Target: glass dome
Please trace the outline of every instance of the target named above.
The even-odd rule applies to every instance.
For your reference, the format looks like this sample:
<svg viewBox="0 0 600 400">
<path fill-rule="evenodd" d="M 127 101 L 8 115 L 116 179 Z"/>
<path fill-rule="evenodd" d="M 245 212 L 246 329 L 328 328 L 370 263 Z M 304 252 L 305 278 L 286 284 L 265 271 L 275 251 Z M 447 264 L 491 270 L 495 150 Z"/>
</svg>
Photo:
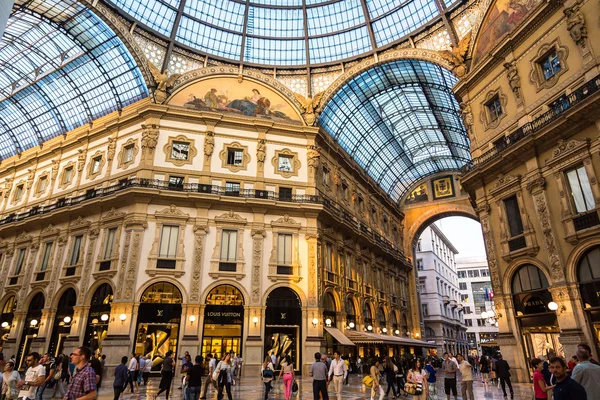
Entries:
<svg viewBox="0 0 600 400">
<path fill-rule="evenodd" d="M 439 10 L 446 7 L 442 0 L 328 0 L 219 0 L 103 0 L 167 41 L 174 41 L 183 48 L 221 58 L 229 61 L 260 65 L 283 66 L 324 65 L 368 54 L 393 43 L 424 26 L 432 24 L 441 18 Z"/>
</svg>

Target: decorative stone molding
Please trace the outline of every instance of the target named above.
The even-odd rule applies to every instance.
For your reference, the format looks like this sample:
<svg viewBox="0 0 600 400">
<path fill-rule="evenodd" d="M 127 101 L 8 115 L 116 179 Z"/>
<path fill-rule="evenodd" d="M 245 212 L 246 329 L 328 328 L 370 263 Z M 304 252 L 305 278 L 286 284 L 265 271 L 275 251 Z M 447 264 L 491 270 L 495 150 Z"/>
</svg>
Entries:
<svg viewBox="0 0 600 400">
<path fill-rule="evenodd" d="M 86 157 L 86 150 L 80 149 L 78 151 L 79 155 L 78 156 L 77 166 L 77 169 L 79 173 L 82 173 L 84 169 Z"/>
<path fill-rule="evenodd" d="M 33 195 L 34 199 L 44 195 L 46 192 L 51 183 L 50 182 L 50 173 L 48 172 L 44 172 L 39 175 L 34 190 Z M 44 182 L 45 179 L 45 184 Z"/>
<path fill-rule="evenodd" d="M 251 233 L 253 240 L 253 254 L 252 265 L 251 288 L 251 304 L 257 305 L 261 305 L 261 272 L 263 249 L 263 243 L 267 233 L 261 229 L 253 229 Z"/>
<path fill-rule="evenodd" d="M 247 219 L 242 217 L 234 212 L 235 211 L 231 210 L 229 212 L 222 214 L 219 216 L 215 217 L 215 222 L 222 223 L 226 223 L 241 224 L 245 225 L 247 223 Z"/>
<path fill-rule="evenodd" d="M 155 149 L 157 144 L 159 133 L 160 126 L 155 124 L 147 124 L 149 125 L 142 124 L 142 137 L 141 141 L 142 149 L 146 148 L 151 149 Z"/>
<path fill-rule="evenodd" d="M 85 296 L 87 292 L 89 279 L 91 275 L 93 255 L 96 241 L 98 236 L 99 230 L 97 228 L 90 230 L 89 238 L 89 242 L 87 248 L 83 270 L 81 277 L 81 289 L 79 292 L 78 304 L 84 304 Z"/>
<path fill-rule="evenodd" d="M 83 229 L 87 229 L 91 226 L 91 221 L 83 219 L 83 217 L 79 216 L 78 216 L 76 220 L 70 223 L 69 228 L 70 232 Z"/>
<path fill-rule="evenodd" d="M 508 189 L 520 185 L 521 181 L 521 174 L 515 175 L 507 175 L 499 174 L 498 179 L 494 185 L 494 187 L 490 190 L 490 194 L 495 195 L 500 194 L 498 193 L 504 192 Z"/>
<path fill-rule="evenodd" d="M 281 281 L 298 283 L 302 278 L 300 270 L 299 237 L 299 233 L 301 228 L 301 224 L 297 222 L 286 214 L 282 217 L 276 220 L 271 222 L 272 238 L 272 248 L 269 263 L 269 270 L 268 277 L 271 281 L 276 282 Z M 292 268 L 292 275 L 281 275 L 277 273 L 278 263 L 277 255 L 278 253 L 278 240 L 279 234 L 292 234 L 292 264 L 288 266 Z"/>
<path fill-rule="evenodd" d="M 126 213 L 118 210 L 113 207 L 102 217 L 102 223 L 106 224 L 108 222 L 113 220 L 122 219 L 126 216 Z"/>
<path fill-rule="evenodd" d="M 28 191 L 30 190 L 33 184 L 35 175 L 35 170 L 33 169 L 27 169 L 28 173 L 27 182 L 26 186 Z"/>
<path fill-rule="evenodd" d="M 205 135 L 204 144 L 204 151 L 205 159 L 209 160 L 211 157 L 213 153 L 214 149 L 214 132 L 210 131 L 207 131 Z"/>
<path fill-rule="evenodd" d="M 189 299 L 190 303 L 200 303 L 200 286 L 202 273 L 203 257 L 205 239 L 210 227 L 206 225 L 194 225 L 193 229 L 195 236 L 194 258 Z"/>
<path fill-rule="evenodd" d="M 538 173 L 528 179 L 526 186 L 526 190 L 531 193 L 532 192 L 534 192 L 534 189 L 541 190 L 545 189 L 546 182 L 545 178 L 540 174 L 542 173 Z"/>
<path fill-rule="evenodd" d="M 323 93 L 324 92 L 320 92 L 311 97 L 312 96 L 305 97 L 298 93 L 294 93 L 295 97 L 300 104 L 302 108 L 302 116 L 307 125 L 314 126 L 320 114 L 314 111 L 319 107 Z"/>
<path fill-rule="evenodd" d="M 469 137 L 471 141 L 472 147 L 476 146 L 473 143 L 476 138 L 473 134 L 474 118 L 471 108 L 469 104 L 464 102 L 460 104 L 460 109 L 462 120 L 467 131 Z"/>
<path fill-rule="evenodd" d="M 127 265 L 127 261 L 129 256 L 129 252 L 130 244 L 131 240 L 132 230 L 128 229 L 125 232 L 125 237 L 123 251 L 117 277 L 116 282 L 120 283 L 124 282 L 125 270 Z M 115 299 L 120 300 L 123 296 L 123 285 L 118 283 L 115 295 Z"/>
<path fill-rule="evenodd" d="M 587 39 L 588 35 L 586 25 L 584 14 L 582 13 L 580 9 L 582 1 L 577 1 L 574 5 L 570 7 L 566 7 L 563 11 L 567 19 L 567 29 L 571 37 L 576 44 L 583 49 L 586 49 L 587 45 Z"/>
<path fill-rule="evenodd" d="M 76 176 L 75 173 L 75 162 L 73 161 L 69 161 L 63 168 L 60 174 L 59 179 L 58 187 L 62 189 L 64 189 L 71 185 L 74 181 Z M 69 169 L 70 171 L 70 178 L 68 181 L 64 181 L 67 179 Z"/>
<path fill-rule="evenodd" d="M 124 286 L 123 291 L 123 299 L 133 301 L 134 299 L 134 293 L 138 267 L 140 263 L 141 243 L 143 238 L 144 232 L 143 230 L 136 229 L 131 231 L 133 236 L 131 248 L 131 254 L 129 258 L 127 269 L 123 283 Z"/>
<path fill-rule="evenodd" d="M 139 151 L 139 147 L 137 139 L 129 138 L 121 147 L 121 149 L 118 155 L 118 160 L 117 169 L 126 169 L 135 163 L 136 157 Z M 131 160 L 125 160 L 126 153 L 126 149 L 131 146 L 133 147 L 133 151 Z"/>
<path fill-rule="evenodd" d="M 506 110 L 507 100 L 507 96 L 503 94 L 500 88 L 488 91 L 483 99 L 480 104 L 481 108 L 480 117 L 480 121 L 484 126 L 484 130 L 488 130 L 497 128 L 500 124 L 501 120 L 507 116 Z M 496 96 L 499 98 L 502 110 L 502 113 L 493 121 L 489 111 L 488 105 Z"/>
<path fill-rule="evenodd" d="M 14 205 L 18 204 L 22 200 L 26 197 L 26 182 L 25 180 L 21 180 L 15 185 L 15 189 L 11 200 L 11 204 Z"/>
<path fill-rule="evenodd" d="M 166 157 L 165 161 L 169 162 L 179 167 L 189 164 L 191 165 L 195 156 L 197 155 L 197 150 L 195 146 L 195 140 L 187 137 L 183 135 L 179 135 L 175 137 L 169 137 L 167 142 L 163 148 Z M 181 159 L 173 158 L 172 155 L 173 145 L 177 142 L 184 143 L 188 144 L 188 154 L 187 159 Z"/>
<path fill-rule="evenodd" d="M 107 159 L 110 163 L 111 162 L 113 161 L 116 150 L 116 141 L 117 139 L 112 137 L 108 137 L 110 138 L 107 138 L 108 145 L 107 146 Z"/>
<path fill-rule="evenodd" d="M 554 86 L 558 81 L 560 76 L 568 70 L 567 60 L 568 54 L 568 48 L 565 46 L 561 46 L 560 42 L 560 38 L 557 37 L 553 42 L 544 44 L 540 46 L 535 56 L 530 61 L 530 65 L 531 69 L 529 74 L 529 78 L 536 88 L 537 92 L 541 91 L 543 89 L 548 89 Z M 545 79 L 540 62 L 553 50 L 555 51 L 560 62 L 561 69 L 548 79 Z"/>
<path fill-rule="evenodd" d="M 156 226 L 154 240 L 148 257 L 148 261 L 145 272 L 150 276 L 165 275 L 179 277 L 185 274 L 184 266 L 185 262 L 185 246 L 184 248 L 186 228 L 189 215 L 181 211 L 174 204 L 170 206 L 154 213 L 156 221 Z M 157 268 L 159 257 L 160 244 L 163 228 L 165 225 L 178 227 L 177 247 L 174 259 L 168 258 L 175 261 L 175 269 Z M 134 249 L 132 244 L 132 258 Z"/>
<path fill-rule="evenodd" d="M 308 242 L 308 303 L 309 307 L 318 307 L 318 286 L 320 278 L 317 269 L 317 250 L 318 244 L 316 235 L 306 235 L 305 238 Z"/>
<path fill-rule="evenodd" d="M 481 213 L 480 216 L 484 238 L 488 264 L 490 271 L 490 275 L 493 289 L 495 293 L 502 293 L 502 287 L 501 283 L 500 276 L 496 254 L 494 241 L 488 214 L 486 213 Z"/>
<path fill-rule="evenodd" d="M 517 63 L 514 59 L 513 61 L 504 63 L 504 67 L 506 70 L 508 82 L 518 107 L 523 106 L 523 100 L 521 88 L 521 82 L 519 74 L 517 67 Z"/>
<path fill-rule="evenodd" d="M 222 168 L 230 170 L 232 172 L 238 172 L 246 169 L 251 160 L 250 155 L 248 151 L 248 146 L 243 145 L 238 142 L 233 142 L 228 144 L 224 144 L 223 150 L 219 153 L 219 157 L 222 162 Z M 228 164 L 228 154 L 229 150 L 242 150 L 242 164 Z"/>
<path fill-rule="evenodd" d="M 567 142 L 561 138 L 558 143 L 557 147 L 552 151 L 552 156 L 545 160 L 546 166 L 555 166 L 556 164 L 561 162 L 573 155 L 588 150 L 590 143 L 589 138 L 582 141 L 576 140 L 574 139 Z"/>
<path fill-rule="evenodd" d="M 4 188 L 4 198 L 8 198 L 12 189 L 13 183 L 12 185 L 13 179 L 11 178 L 7 178 L 5 179 Z"/>
<path fill-rule="evenodd" d="M 546 198 L 545 191 L 541 190 L 539 192 L 533 195 L 535 209 L 542 228 L 542 232 L 544 236 L 544 242 L 546 249 L 546 253 L 550 262 L 550 269 L 553 282 L 550 285 L 565 281 L 564 270 L 560 258 L 553 231 Z"/>
<path fill-rule="evenodd" d="M 94 179 L 100 175 L 101 175 L 103 169 L 106 162 L 103 151 L 97 151 L 90 159 L 90 163 L 89 163 L 87 171 L 86 178 L 90 180 Z M 97 171 L 95 172 L 93 171 L 95 160 L 99 159 L 98 158 L 100 159 L 99 167 Z"/>
<path fill-rule="evenodd" d="M 257 150 L 257 162 L 260 164 L 264 164 L 264 162 L 266 158 L 266 140 L 264 139 L 258 139 Z"/>
<path fill-rule="evenodd" d="M 297 176 L 300 168 L 301 164 L 299 160 L 298 153 L 290 151 L 292 150 L 285 148 L 281 150 L 276 150 L 274 156 L 271 160 L 271 163 L 273 166 L 276 174 L 283 176 L 285 178 L 289 178 Z M 289 158 L 291 163 L 292 169 L 291 171 L 279 170 L 279 157 L 285 157 Z"/>
</svg>

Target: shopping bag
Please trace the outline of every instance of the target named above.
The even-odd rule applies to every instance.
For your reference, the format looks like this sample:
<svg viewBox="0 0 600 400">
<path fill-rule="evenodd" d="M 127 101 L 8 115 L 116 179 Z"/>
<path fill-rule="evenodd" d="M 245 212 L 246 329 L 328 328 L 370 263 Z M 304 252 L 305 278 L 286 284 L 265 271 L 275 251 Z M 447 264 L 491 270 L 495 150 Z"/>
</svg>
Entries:
<svg viewBox="0 0 600 400">
<path fill-rule="evenodd" d="M 368 387 L 372 387 L 374 379 L 369 375 L 368 375 L 363 378 L 363 384 Z"/>
</svg>

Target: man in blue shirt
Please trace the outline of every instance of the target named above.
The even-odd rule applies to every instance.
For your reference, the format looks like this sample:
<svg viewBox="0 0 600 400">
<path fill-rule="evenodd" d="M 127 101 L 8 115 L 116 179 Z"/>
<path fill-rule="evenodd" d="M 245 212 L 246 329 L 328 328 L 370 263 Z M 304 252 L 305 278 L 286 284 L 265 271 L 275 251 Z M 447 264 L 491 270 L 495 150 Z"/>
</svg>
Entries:
<svg viewBox="0 0 600 400">
<path fill-rule="evenodd" d="M 427 381 L 428 383 L 429 393 L 432 394 L 436 399 L 437 397 L 436 378 L 436 374 L 437 370 L 436 369 L 433 365 L 433 360 L 431 359 L 430 358 L 429 362 L 425 368 L 428 374 Z"/>
<path fill-rule="evenodd" d="M 567 367 L 565 361 L 559 357 L 555 357 L 549 360 L 549 368 L 556 380 L 555 387 L 553 391 L 554 395 L 554 400 L 587 400 L 587 395 L 584 388 L 567 374 Z"/>
<path fill-rule="evenodd" d="M 120 395 L 124 390 L 128 377 L 128 366 L 127 368 L 128 356 L 123 356 L 121 362 L 121 364 L 116 367 L 114 373 L 115 379 L 113 384 L 114 394 L 114 400 L 119 400 Z"/>
</svg>

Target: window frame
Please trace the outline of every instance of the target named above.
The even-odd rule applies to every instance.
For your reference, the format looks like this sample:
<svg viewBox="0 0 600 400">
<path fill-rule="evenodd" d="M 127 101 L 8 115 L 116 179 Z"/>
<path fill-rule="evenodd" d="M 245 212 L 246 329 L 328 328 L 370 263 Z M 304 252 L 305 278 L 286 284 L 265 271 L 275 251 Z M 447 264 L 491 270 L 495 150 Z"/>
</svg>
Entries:
<svg viewBox="0 0 600 400">
<path fill-rule="evenodd" d="M 155 221 L 155 227 L 154 238 L 150 252 L 148 256 L 148 262 L 146 268 L 146 273 L 150 276 L 164 275 L 176 277 L 179 277 L 185 274 L 184 265 L 186 261 L 184 247 L 187 224 L 190 219 L 189 214 L 185 213 L 174 205 L 172 205 L 161 210 L 157 210 L 154 214 Z M 175 258 L 165 258 L 160 254 L 163 230 L 163 226 L 174 226 L 178 227 L 178 233 Z M 170 268 L 170 263 L 161 263 L 161 260 L 174 261 L 174 267 Z"/>
<path fill-rule="evenodd" d="M 246 275 L 246 265 L 244 251 L 244 247 L 247 219 L 242 217 L 232 211 L 215 216 L 214 221 L 216 228 L 216 239 L 210 261 L 209 276 L 215 279 L 222 278 L 226 278 L 243 279 Z M 223 230 L 237 231 L 236 255 L 234 271 L 224 270 L 221 266 L 221 244 L 223 236 L 222 234 Z"/>
<path fill-rule="evenodd" d="M 564 171 L 564 176 L 566 184 L 569 189 L 569 201 L 573 215 L 584 214 L 588 212 L 592 211 L 596 209 L 596 205 L 593 191 L 589 176 L 587 174 L 587 170 L 583 163 L 582 163 L 570 168 L 569 168 Z M 573 187 L 569 178 L 569 173 L 575 172 L 577 177 L 577 181 L 581 192 L 581 196 L 585 204 L 586 209 L 582 211 L 578 210 L 576 201 L 573 194 Z M 586 180 L 589 191 L 589 195 L 593 204 L 592 206 L 588 208 L 587 203 L 586 197 L 583 190 L 580 176 L 579 171 L 582 170 L 585 175 Z"/>
</svg>

